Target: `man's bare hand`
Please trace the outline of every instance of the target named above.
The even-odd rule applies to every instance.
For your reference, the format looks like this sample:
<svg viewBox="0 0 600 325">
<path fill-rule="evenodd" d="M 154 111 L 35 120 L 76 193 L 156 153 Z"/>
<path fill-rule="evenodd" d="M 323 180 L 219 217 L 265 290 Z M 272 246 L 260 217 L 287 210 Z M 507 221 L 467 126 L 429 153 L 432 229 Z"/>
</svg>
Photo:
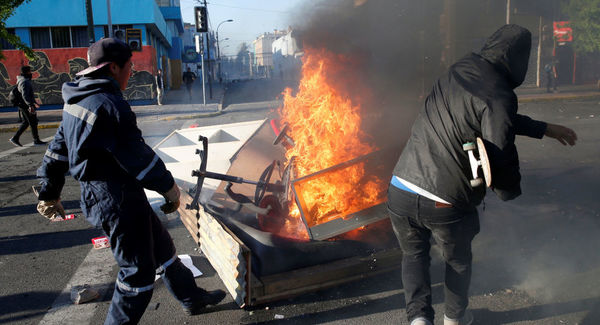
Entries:
<svg viewBox="0 0 600 325">
<path fill-rule="evenodd" d="M 545 136 L 557 139 L 561 144 L 566 145 L 568 144 L 574 146 L 577 139 L 577 135 L 572 129 L 559 125 L 547 123 L 547 128 L 545 132 Z"/>
</svg>

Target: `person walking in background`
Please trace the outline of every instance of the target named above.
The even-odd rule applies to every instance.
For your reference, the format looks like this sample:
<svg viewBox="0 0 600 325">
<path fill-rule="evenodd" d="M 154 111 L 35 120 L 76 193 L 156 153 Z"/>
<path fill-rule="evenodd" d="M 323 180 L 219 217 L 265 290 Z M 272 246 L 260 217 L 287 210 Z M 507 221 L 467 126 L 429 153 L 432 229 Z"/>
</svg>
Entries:
<svg viewBox="0 0 600 325">
<path fill-rule="evenodd" d="M 33 143 L 37 145 L 42 145 L 47 144 L 39 138 L 37 125 L 38 125 L 36 110 L 39 106 L 36 102 L 31 81 L 32 77 L 31 66 L 23 66 L 21 69 L 21 73 L 17 78 L 17 87 L 13 90 L 11 95 L 13 104 L 17 105 L 23 120 L 20 126 L 14 135 L 8 140 L 15 146 L 21 147 L 20 137 L 27 128 L 27 127 L 31 127 L 31 131 L 34 141 Z"/>
<path fill-rule="evenodd" d="M 49 219 L 59 218 L 65 213 L 59 200 L 67 172 L 80 182 L 82 211 L 91 224 L 101 227 L 110 240 L 110 246 L 119 268 L 114 291 L 105 324 L 135 324 L 139 322 L 151 299 L 156 274 L 160 274 L 168 290 L 179 302 L 187 314 L 192 315 L 202 313 L 207 305 L 216 305 L 226 296 L 223 290 L 205 291 L 197 286 L 191 271 L 179 260 L 171 237 L 148 202 L 144 189 L 156 191 L 165 198 L 166 202 L 160 209 L 166 214 L 175 212 L 179 205 L 180 193 L 172 175 L 166 168 L 163 162 L 145 142 L 137 125 L 136 117 L 127 101 L 123 97 L 122 90 L 126 90 L 132 67 L 132 52 L 127 44 L 114 38 L 104 38 L 88 47 L 89 68 L 77 73 L 80 77 L 73 81 L 63 84 L 62 91 L 64 102 L 62 121 L 43 158 L 42 164 L 37 172 L 41 187 L 38 192 L 38 213 Z"/>
<path fill-rule="evenodd" d="M 196 78 L 196 74 L 192 72 L 190 68 L 188 67 L 186 72 L 184 72 L 183 77 L 182 77 L 188 92 L 190 102 L 192 99 L 192 86 Z"/>
<path fill-rule="evenodd" d="M 164 92 L 163 81 L 162 69 L 159 68 L 157 71 L 157 75 L 155 77 L 156 88 L 157 94 L 157 103 L 158 105 L 162 105 L 163 96 Z"/>
<path fill-rule="evenodd" d="M 557 92 L 557 78 L 554 61 L 551 61 L 545 65 L 544 68 L 545 73 L 546 71 L 547 83 L 547 93 L 550 93 L 552 88 L 554 92 Z"/>
<path fill-rule="evenodd" d="M 472 241 L 480 230 L 477 207 L 482 201 L 486 193 L 485 186 L 472 187 L 470 183 L 471 174 L 469 157 L 462 144 L 475 141 L 478 136 L 484 140 L 491 168 L 492 180 L 491 189 L 504 201 L 513 199 L 521 194 L 519 165 L 515 136 L 522 135 L 537 138 L 548 137 L 555 138 L 564 145 L 574 145 L 577 137 L 574 131 L 566 127 L 535 120 L 517 113 L 518 101 L 514 91 L 525 79 L 531 47 L 531 33 L 525 28 L 515 25 L 505 25 L 489 37 L 481 51 L 463 57 L 436 81 L 412 127 L 411 135 L 394 169 L 388 192 L 388 209 L 393 228 L 402 249 L 402 279 L 406 302 L 406 314 L 411 325 L 430 325 L 434 324 L 430 271 L 430 241 L 433 236 L 440 249 L 445 265 L 444 290 L 444 325 L 467 325 L 473 323 L 473 314 L 467 310 L 472 269 Z M 486 324 L 485 319 L 476 323 Z"/>
</svg>

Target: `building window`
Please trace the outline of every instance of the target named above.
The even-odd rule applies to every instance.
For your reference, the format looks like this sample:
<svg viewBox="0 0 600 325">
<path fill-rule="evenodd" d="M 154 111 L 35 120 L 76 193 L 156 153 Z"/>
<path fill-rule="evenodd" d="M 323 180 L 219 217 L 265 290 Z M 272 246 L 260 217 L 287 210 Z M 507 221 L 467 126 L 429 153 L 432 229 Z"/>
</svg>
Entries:
<svg viewBox="0 0 600 325">
<path fill-rule="evenodd" d="M 32 48 L 36 49 L 45 48 L 51 48 L 51 41 L 49 28 L 31 28 L 30 31 Z"/>
<path fill-rule="evenodd" d="M 15 49 L 15 46 L 10 43 L 4 39 L 0 39 L 0 49 L 8 50 Z M 15 29 L 13 28 L 7 28 L 7 33 L 13 35 L 15 34 Z"/>
<path fill-rule="evenodd" d="M 69 27 L 51 27 L 52 43 L 52 48 L 67 48 L 71 47 L 71 37 Z"/>
<path fill-rule="evenodd" d="M 126 29 L 131 28 L 133 28 L 133 25 L 113 25 L 113 29 L 114 37 L 123 41 L 126 41 Z"/>
<path fill-rule="evenodd" d="M 89 41 L 87 31 L 87 27 L 83 26 L 74 26 L 76 27 L 71 27 L 71 31 L 72 47 L 88 47 L 89 45 Z"/>
</svg>

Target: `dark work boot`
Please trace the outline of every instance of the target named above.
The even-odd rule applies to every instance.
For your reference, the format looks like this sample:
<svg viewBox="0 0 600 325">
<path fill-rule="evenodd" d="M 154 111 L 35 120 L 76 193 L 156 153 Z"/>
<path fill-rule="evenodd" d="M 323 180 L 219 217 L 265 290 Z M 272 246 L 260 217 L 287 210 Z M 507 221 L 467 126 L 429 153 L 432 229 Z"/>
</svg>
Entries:
<svg viewBox="0 0 600 325">
<path fill-rule="evenodd" d="M 167 288 L 181 304 L 186 314 L 191 315 L 196 315 L 202 313 L 207 305 L 215 305 L 225 298 L 226 293 L 221 290 L 207 291 L 197 287 L 192 273 L 188 268 L 184 266 L 180 259 L 176 258 L 173 262 L 165 268 L 162 277 L 164 283 Z"/>
<path fill-rule="evenodd" d="M 204 311 L 206 306 L 211 305 L 216 305 L 220 302 L 225 298 L 226 294 L 223 290 L 206 291 L 206 290 L 199 288 L 197 290 L 197 297 L 193 301 L 190 307 L 184 308 L 185 313 L 188 315 L 195 315 L 202 314 Z"/>
<path fill-rule="evenodd" d="M 45 142 L 39 139 L 35 139 L 33 143 L 35 144 L 33 145 L 44 145 L 48 143 L 46 142 Z"/>
<path fill-rule="evenodd" d="M 19 139 L 12 137 L 14 138 L 10 138 L 9 141 L 14 145 L 18 147 L 22 147 L 22 144 L 20 144 Z"/>
</svg>

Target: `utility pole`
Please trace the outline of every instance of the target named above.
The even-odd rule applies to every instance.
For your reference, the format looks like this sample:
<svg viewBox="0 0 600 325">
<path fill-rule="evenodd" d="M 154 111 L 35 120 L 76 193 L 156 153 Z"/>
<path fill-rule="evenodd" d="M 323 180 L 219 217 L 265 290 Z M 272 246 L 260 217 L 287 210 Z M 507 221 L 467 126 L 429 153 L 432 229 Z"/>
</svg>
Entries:
<svg viewBox="0 0 600 325">
<path fill-rule="evenodd" d="M 507 0 L 506 3 L 506 24 L 510 24 L 510 11 L 511 3 L 510 5 L 511 1 L 509 0 Z"/>
<path fill-rule="evenodd" d="M 206 106 L 206 102 L 205 81 L 205 76 L 203 48 L 203 38 L 202 34 L 197 34 L 193 37 L 195 37 L 196 52 L 200 54 L 201 56 L 201 61 L 202 81 L 203 105 Z M 202 36 L 202 40 L 200 39 Z"/>
<path fill-rule="evenodd" d="M 211 65 L 210 46 L 210 33 L 207 29 L 207 49 L 208 65 L 208 69 L 209 73 L 208 74 L 209 94 L 210 99 L 214 98 L 213 97 L 212 90 L 212 80 Z M 208 11 L 207 2 L 208 1 L 204 0 L 204 5 L 207 9 L 207 18 L 208 16 Z"/>
<path fill-rule="evenodd" d="M 108 32 L 109 33 L 108 37 L 113 37 L 113 29 L 111 17 L 111 7 L 110 0 L 106 0 L 107 6 L 107 14 Z"/>
<path fill-rule="evenodd" d="M 94 27 L 93 18 L 92 5 L 91 0 L 85 0 L 85 5 L 87 20 L 87 30 L 88 34 L 89 44 L 93 44 L 95 42 L 95 38 Z"/>
<path fill-rule="evenodd" d="M 541 87 L 541 61 L 542 41 L 543 37 L 542 34 L 543 30 L 542 29 L 543 17 L 541 16 L 539 17 L 538 36 L 538 41 L 537 56 L 536 77 L 536 85 L 537 87 Z"/>
</svg>

